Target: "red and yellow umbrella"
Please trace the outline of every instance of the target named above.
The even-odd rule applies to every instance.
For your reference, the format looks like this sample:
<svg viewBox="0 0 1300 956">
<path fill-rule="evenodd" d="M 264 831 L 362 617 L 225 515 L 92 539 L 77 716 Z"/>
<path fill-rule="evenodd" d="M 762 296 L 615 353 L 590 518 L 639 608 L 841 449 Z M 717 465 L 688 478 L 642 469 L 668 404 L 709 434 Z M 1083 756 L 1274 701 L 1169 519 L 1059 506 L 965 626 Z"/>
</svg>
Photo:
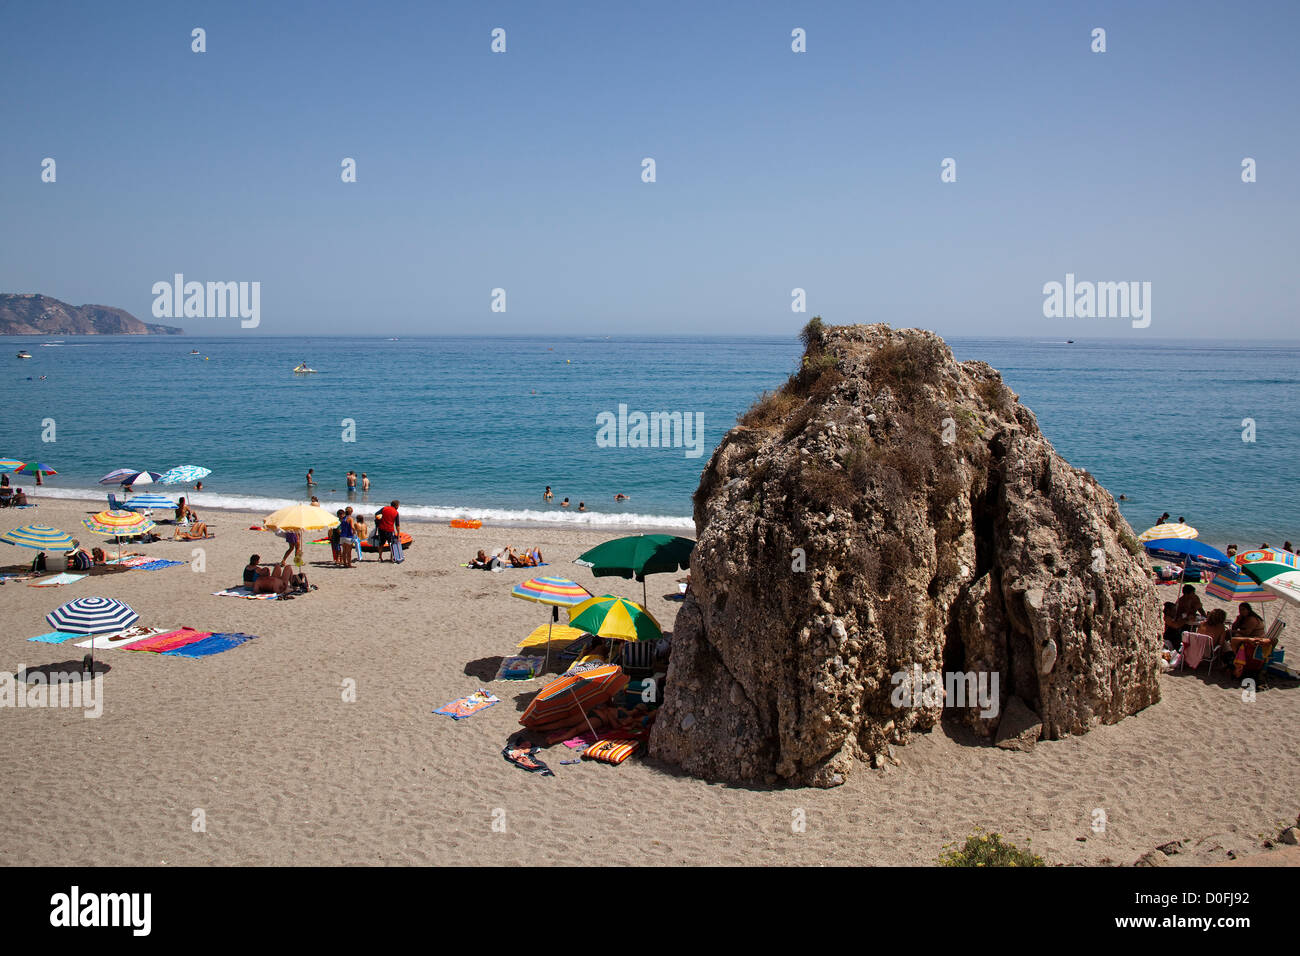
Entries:
<svg viewBox="0 0 1300 956">
<path fill-rule="evenodd" d="M 629 679 L 620 666 L 607 664 L 579 672 L 565 675 L 546 685 L 530 703 L 520 718 L 520 723 L 525 727 L 536 730 L 557 730 L 583 719 L 592 708 L 610 700 L 627 686 Z"/>
</svg>

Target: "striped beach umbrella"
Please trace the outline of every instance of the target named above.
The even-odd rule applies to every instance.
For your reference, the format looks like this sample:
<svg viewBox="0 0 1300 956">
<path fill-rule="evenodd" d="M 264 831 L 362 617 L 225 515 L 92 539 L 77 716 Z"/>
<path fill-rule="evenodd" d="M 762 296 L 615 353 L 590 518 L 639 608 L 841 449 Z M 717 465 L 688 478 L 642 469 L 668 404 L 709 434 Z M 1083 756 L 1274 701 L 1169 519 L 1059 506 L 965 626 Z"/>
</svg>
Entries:
<svg viewBox="0 0 1300 956">
<path fill-rule="evenodd" d="M 1184 523 L 1173 522 L 1154 526 L 1141 533 L 1137 539 L 1141 544 L 1152 540 L 1177 538 L 1184 539 L 1193 539 L 1198 537 L 1198 530 Z"/>
<path fill-rule="evenodd" d="M 557 730 L 586 717 L 591 709 L 610 700 L 627 686 L 629 679 L 620 666 L 607 664 L 579 672 L 565 675 L 543 687 L 521 715 L 520 722 L 523 726 L 537 730 Z M 595 732 L 588 719 L 588 728 Z"/>
<path fill-rule="evenodd" d="M 155 494 L 145 494 L 134 496 L 125 502 L 125 508 L 131 511 L 149 509 L 174 509 L 178 506 L 175 501 L 163 495 Z"/>
<path fill-rule="evenodd" d="M 73 538 L 66 533 L 51 527 L 40 525 L 29 525 L 3 533 L 0 538 L 5 543 L 38 550 L 67 550 L 73 548 Z"/>
<path fill-rule="evenodd" d="M 571 607 L 589 600 L 593 595 L 585 588 L 573 581 L 560 577 L 547 576 L 533 578 L 515 586 L 511 591 L 512 596 L 526 600 L 558 606 Z"/>
<path fill-rule="evenodd" d="M 1241 567 L 1234 564 L 1230 567 L 1217 570 L 1212 579 L 1206 585 L 1206 593 L 1225 601 L 1234 602 L 1254 602 L 1274 600 L 1275 595 L 1266 590 L 1256 581 L 1244 572 Z"/>
<path fill-rule="evenodd" d="M 1255 580 L 1262 583 L 1276 576 L 1300 569 L 1300 559 L 1294 554 L 1279 548 L 1266 548 L 1241 552 L 1236 557 L 1236 561 L 1243 571 Z"/>
<path fill-rule="evenodd" d="M 124 483 L 124 479 L 140 474 L 137 469 L 129 468 L 119 468 L 112 471 L 99 480 L 98 484 L 105 485 L 116 485 Z"/>
<path fill-rule="evenodd" d="M 553 610 L 547 624 L 546 651 L 543 672 L 548 668 L 551 642 L 550 628 L 558 619 L 558 607 L 571 607 L 589 600 L 592 596 L 589 591 L 575 582 L 564 578 L 552 576 L 543 576 L 530 579 L 514 587 L 511 593 L 513 597 L 553 606 Z"/>
<path fill-rule="evenodd" d="M 136 623 L 139 616 L 130 606 L 118 600 L 101 597 L 85 597 L 64 604 L 47 615 L 46 620 L 55 631 L 93 636 L 123 629 Z M 88 658 L 93 674 L 93 654 L 94 646 L 92 641 Z"/>
<path fill-rule="evenodd" d="M 570 626 L 581 629 L 591 634 L 610 639 L 635 642 L 660 639 L 663 635 L 660 624 L 647 609 L 635 602 L 609 595 L 595 597 L 570 609 Z"/>
<path fill-rule="evenodd" d="M 202 480 L 212 473 L 210 469 L 194 465 L 182 465 L 171 469 L 162 474 L 158 481 L 163 484 L 187 484 Z"/>
<path fill-rule="evenodd" d="M 104 536 L 112 536 L 117 539 L 119 546 L 119 560 L 121 556 L 120 547 L 120 538 L 146 534 L 156 526 L 154 522 L 140 513 L 119 509 L 102 511 L 82 521 L 83 526 L 94 533 Z"/>
<path fill-rule="evenodd" d="M 40 462 L 30 462 L 21 464 L 11 470 L 15 473 L 46 475 L 57 475 L 58 473 L 55 469 L 47 464 Z"/>
<path fill-rule="evenodd" d="M 21 461 L 12 459 L 0 459 L 0 473 L 4 473 L 11 472 L 25 464 Z"/>
</svg>

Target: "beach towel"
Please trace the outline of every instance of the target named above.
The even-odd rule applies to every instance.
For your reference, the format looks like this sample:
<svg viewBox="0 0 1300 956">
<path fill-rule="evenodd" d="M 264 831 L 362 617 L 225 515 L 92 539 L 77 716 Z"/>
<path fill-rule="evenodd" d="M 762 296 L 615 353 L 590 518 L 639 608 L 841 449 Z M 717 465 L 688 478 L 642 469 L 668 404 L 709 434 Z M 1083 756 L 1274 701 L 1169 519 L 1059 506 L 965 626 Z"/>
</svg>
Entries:
<svg viewBox="0 0 1300 956">
<path fill-rule="evenodd" d="M 204 632 L 189 628 L 183 628 L 156 635 L 130 644 L 129 650 L 160 653 L 200 641 L 212 636 L 212 632 Z"/>
<path fill-rule="evenodd" d="M 611 738 L 607 738 L 596 742 L 583 753 L 583 759 L 590 759 L 615 765 L 620 764 L 639 748 L 641 741 L 634 740 Z"/>
<path fill-rule="evenodd" d="M 526 680 L 538 676 L 545 663 L 545 659 L 539 656 L 519 655 L 504 658 L 493 680 Z"/>
<path fill-rule="evenodd" d="M 450 702 L 434 710 L 433 713 L 448 716 L 456 720 L 462 720 L 490 707 L 499 702 L 499 698 L 481 688 L 474 693 L 465 697 Z"/>
<path fill-rule="evenodd" d="M 236 598 L 273 600 L 279 596 L 272 593 L 267 593 L 259 594 L 255 593 L 249 588 L 245 586 L 241 586 L 217 592 L 213 592 L 213 596 L 238 597 Z"/>
<path fill-rule="evenodd" d="M 71 574 L 66 572 L 29 582 L 26 586 L 33 587 L 55 587 L 73 583 L 87 576 L 83 574 Z"/>
<path fill-rule="evenodd" d="M 59 644 L 71 639 L 85 636 L 72 633 L 54 631 L 44 634 L 35 636 L 27 639 L 30 641 L 40 642 L 50 644 Z"/>
<path fill-rule="evenodd" d="M 255 638 L 257 636 L 236 632 L 229 633 L 215 633 L 201 640 L 160 652 L 166 656 L 175 656 L 189 658 L 199 658 L 213 655 L 223 652 Z"/>
<path fill-rule="evenodd" d="M 394 563 L 400 563 L 404 561 L 403 546 L 399 535 L 394 535 L 391 540 L 390 551 L 390 557 Z"/>
<path fill-rule="evenodd" d="M 132 569 L 152 571 L 172 567 L 181 566 L 188 562 L 163 559 L 156 559 L 145 563 L 134 565 Z"/>
<path fill-rule="evenodd" d="M 136 625 L 131 628 L 97 636 L 90 640 L 83 641 L 74 646 L 85 648 L 92 648 L 98 650 L 126 647 L 136 642 L 165 632 L 167 628 L 149 627 Z"/>
<path fill-rule="evenodd" d="M 1213 639 L 1208 635 L 1192 632 L 1183 632 L 1182 651 L 1185 665 L 1194 669 L 1209 656 L 1212 650 Z"/>
<path fill-rule="evenodd" d="M 513 748 L 506 746 L 502 751 L 503 758 L 519 768 L 532 773 L 538 773 L 544 776 L 555 776 L 546 764 L 535 756 L 540 749 L 536 747 L 526 748 L 519 747 Z"/>
<path fill-rule="evenodd" d="M 569 739 L 562 741 L 563 745 L 571 749 L 577 749 L 586 747 L 596 742 L 597 736 L 593 733 L 588 731 Z"/>
</svg>

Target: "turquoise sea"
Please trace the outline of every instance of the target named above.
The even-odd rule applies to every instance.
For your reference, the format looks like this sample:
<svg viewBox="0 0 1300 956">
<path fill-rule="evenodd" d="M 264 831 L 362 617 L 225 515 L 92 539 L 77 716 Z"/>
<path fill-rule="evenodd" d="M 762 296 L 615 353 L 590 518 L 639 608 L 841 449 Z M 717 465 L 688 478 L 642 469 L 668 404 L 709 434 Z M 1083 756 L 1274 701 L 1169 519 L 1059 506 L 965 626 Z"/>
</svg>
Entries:
<svg viewBox="0 0 1300 956">
<path fill-rule="evenodd" d="M 371 476 L 373 503 L 399 498 L 408 517 L 436 520 L 465 516 L 500 524 L 546 522 L 691 528 L 691 494 L 714 446 L 761 391 L 778 386 L 794 367 L 800 348 L 792 338 L 484 337 L 399 338 L 137 337 L 12 338 L 0 363 L 0 456 L 46 461 L 61 472 L 41 490 L 46 495 L 104 494 L 96 480 L 118 466 L 162 471 L 181 463 L 214 469 L 194 504 L 267 509 L 307 497 L 304 474 L 314 467 L 323 503 L 346 501 L 344 474 L 351 468 Z M 1093 474 L 1116 496 L 1134 529 L 1146 529 L 1164 510 L 1187 518 L 1210 543 L 1300 540 L 1300 515 L 1292 478 L 1300 472 L 1300 345 L 1199 343 L 950 338 L 958 359 L 980 358 L 1002 371 L 1062 455 Z M 703 419 L 702 455 L 686 447 L 602 447 L 597 443 L 598 415 L 618 416 L 620 404 L 632 413 L 678 412 Z M 311 376 L 292 374 L 300 360 L 319 371 Z M 1254 422 L 1254 441 L 1242 441 L 1246 418 Z M 551 506 L 540 498 L 546 484 L 556 493 Z"/>
</svg>

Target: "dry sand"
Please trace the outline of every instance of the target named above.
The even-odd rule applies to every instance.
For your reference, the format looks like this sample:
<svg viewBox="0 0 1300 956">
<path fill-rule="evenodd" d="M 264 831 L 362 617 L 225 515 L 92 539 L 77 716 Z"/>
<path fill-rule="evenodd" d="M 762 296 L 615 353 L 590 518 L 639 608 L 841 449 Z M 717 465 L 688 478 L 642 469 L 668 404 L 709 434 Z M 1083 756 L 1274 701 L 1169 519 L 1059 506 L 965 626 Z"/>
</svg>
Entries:
<svg viewBox="0 0 1300 956">
<path fill-rule="evenodd" d="M 66 600 L 95 594 L 126 600 L 146 624 L 253 633 L 261 639 L 212 658 L 191 660 L 118 650 L 104 651 L 104 714 L 96 720 L 70 710 L 3 709 L 0 751 L 6 769 L 0 806 L 0 855 L 11 864 L 97 865 L 110 864 L 932 864 L 947 845 L 980 826 L 1032 847 L 1052 864 L 1126 864 L 1168 840 L 1200 842 L 1199 860 L 1254 852 L 1300 811 L 1300 687 L 1279 681 L 1246 704 L 1239 689 L 1203 671 L 1163 676 L 1163 702 L 1117 724 L 1017 754 L 983 746 L 944 728 L 899 747 L 900 766 L 860 770 L 837 790 L 763 790 L 704 783 L 637 756 L 620 766 L 560 764 L 562 746 L 543 753 L 557 776 L 528 775 L 499 756 L 539 681 L 488 683 L 501 656 L 546 617 L 547 608 L 511 598 L 508 590 L 530 572 L 487 573 L 456 567 L 481 547 L 539 545 L 552 563 L 548 572 L 640 600 L 640 584 L 616 578 L 597 579 L 569 562 L 607 533 L 544 528 L 461 531 L 433 525 L 407 525 L 417 540 L 400 567 L 368 561 L 352 571 L 332 568 L 327 546 L 307 546 L 315 592 L 290 602 L 221 599 L 209 593 L 236 582 L 251 551 L 269 560 L 284 551 L 281 539 L 247 529 L 260 515 L 207 511 L 217 538 L 198 544 L 161 542 L 136 548 L 150 555 L 189 561 L 195 546 L 206 551 L 206 572 L 185 567 L 93 577 L 59 589 L 0 586 L 0 671 L 81 659 L 81 649 L 25 641 L 48 630 L 43 615 Z M 44 499 L 38 509 L 5 513 L 6 528 L 37 521 L 78 534 L 92 503 Z M 482 686 L 495 690 L 502 703 L 463 722 L 431 714 L 433 708 Z M 651 577 L 650 608 L 669 629 L 675 613 L 673 576 Z M 1288 645 L 1295 647 L 1300 615 L 1288 604 Z M 0 560 L 29 560 L 33 552 L 4 548 Z M 356 681 L 356 702 L 342 700 L 347 679 Z M 1104 833 L 1091 829 L 1097 808 L 1107 816 Z M 195 810 L 204 814 L 206 832 L 194 832 Z"/>
</svg>

